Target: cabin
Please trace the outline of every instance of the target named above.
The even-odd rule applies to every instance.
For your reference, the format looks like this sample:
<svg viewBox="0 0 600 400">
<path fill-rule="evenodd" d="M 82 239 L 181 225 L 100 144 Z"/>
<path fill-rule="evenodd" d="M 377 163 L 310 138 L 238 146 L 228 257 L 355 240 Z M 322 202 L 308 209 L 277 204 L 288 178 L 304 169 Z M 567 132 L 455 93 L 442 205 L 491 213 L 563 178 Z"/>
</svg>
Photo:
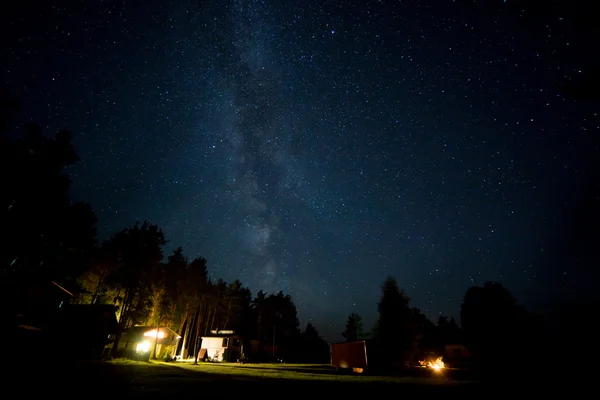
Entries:
<svg viewBox="0 0 600 400">
<path fill-rule="evenodd" d="M 181 337 L 174 331 L 168 327 L 145 326 L 135 326 L 125 330 L 122 334 L 118 344 L 117 356 L 140 360 L 149 360 L 151 357 L 160 359 L 173 358 L 178 343 Z M 113 347 L 111 342 L 104 350 L 105 356 L 109 355 Z"/>
<path fill-rule="evenodd" d="M 201 347 L 198 358 L 204 360 L 218 362 L 237 362 L 242 357 L 243 351 L 243 343 L 242 338 L 233 331 L 229 330 L 213 330 L 209 336 L 202 336 Z"/>
<path fill-rule="evenodd" d="M 54 315 L 48 329 L 48 337 L 50 346 L 61 350 L 62 355 L 66 358 L 85 359 L 96 359 L 100 358 L 106 345 L 114 340 L 118 326 L 115 307 L 111 305 L 97 304 L 65 304 Z"/>
<path fill-rule="evenodd" d="M 1 332 L 7 337 L 9 345 L 3 349 L 5 358 L 10 359 L 15 357 L 33 359 L 39 356 L 40 349 L 53 345 L 49 333 L 53 320 L 62 307 L 71 302 L 73 294 L 55 282 L 31 276 L 26 282 L 14 280 L 9 277 L 0 280 L 0 299 L 3 309 L 2 327 Z M 63 335 L 67 332 L 63 330 Z"/>
</svg>

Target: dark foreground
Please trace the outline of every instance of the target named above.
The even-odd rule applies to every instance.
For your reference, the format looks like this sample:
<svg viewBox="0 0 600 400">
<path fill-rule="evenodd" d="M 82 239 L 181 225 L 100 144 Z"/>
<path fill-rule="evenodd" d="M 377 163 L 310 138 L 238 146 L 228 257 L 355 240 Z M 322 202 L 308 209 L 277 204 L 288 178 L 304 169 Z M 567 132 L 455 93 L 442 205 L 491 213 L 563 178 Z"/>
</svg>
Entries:
<svg viewBox="0 0 600 400">
<path fill-rule="evenodd" d="M 498 395 L 500 391 L 512 392 L 513 395 L 524 394 L 522 387 L 513 391 L 508 384 L 492 388 L 476 383 L 434 382 L 428 383 L 418 379 L 413 382 L 342 382 L 317 380 L 313 381 L 298 381 L 291 379 L 275 379 L 207 373 L 188 369 L 173 365 L 142 363 L 79 362 L 63 363 L 56 363 L 32 360 L 31 363 L 12 363 L 10 384 L 12 393 L 18 393 L 27 398 L 36 395 L 66 398 L 94 398 L 122 396 L 147 398 L 151 397 L 180 395 L 247 396 L 251 394 L 268 396 L 287 397 L 302 395 L 312 395 L 325 398 L 345 396 L 352 398 L 358 395 L 371 396 L 410 394 L 421 396 L 459 396 L 463 398 L 474 398 L 489 395 Z"/>
</svg>

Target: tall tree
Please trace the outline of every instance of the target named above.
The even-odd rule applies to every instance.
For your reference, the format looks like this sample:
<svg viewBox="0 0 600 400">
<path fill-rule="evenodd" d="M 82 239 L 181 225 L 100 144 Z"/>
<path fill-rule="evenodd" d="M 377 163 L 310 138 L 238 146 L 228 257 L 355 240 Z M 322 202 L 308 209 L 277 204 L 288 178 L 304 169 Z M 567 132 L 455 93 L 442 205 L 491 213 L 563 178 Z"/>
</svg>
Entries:
<svg viewBox="0 0 600 400">
<path fill-rule="evenodd" d="M 463 338 L 462 331 L 453 317 L 448 317 L 440 315 L 436 327 L 438 332 L 440 343 L 441 345 L 452 344 L 463 344 Z"/>
<path fill-rule="evenodd" d="M 182 338 L 180 344 L 180 356 L 187 359 L 194 351 L 198 340 L 198 336 L 202 333 L 198 327 L 198 321 L 205 320 L 205 307 L 204 296 L 207 291 L 209 286 L 207 270 L 207 259 L 200 257 L 194 259 L 188 266 L 184 274 L 180 283 L 181 287 L 181 291 L 179 299 L 179 309 L 182 315 L 179 333 Z"/>
<path fill-rule="evenodd" d="M 87 270 L 77 279 L 78 292 L 74 302 L 80 304 L 114 304 L 120 294 L 117 286 L 111 284 L 108 279 L 114 266 L 114 264 L 110 258 L 106 258 L 107 253 L 103 243 L 97 251 L 97 256 L 90 260 Z"/>
<path fill-rule="evenodd" d="M 152 279 L 154 300 L 152 314 L 149 323 L 153 325 L 161 325 L 165 324 L 173 327 L 180 322 L 177 305 L 181 293 L 180 288 L 181 281 L 187 269 L 188 260 L 183 254 L 182 248 L 178 246 L 168 258 L 167 263 L 163 264 L 159 269 L 156 276 Z"/>
<path fill-rule="evenodd" d="M 495 347 L 497 339 L 504 337 L 516 328 L 514 325 L 517 308 L 517 302 L 510 292 L 497 282 L 486 282 L 483 287 L 473 286 L 466 291 L 461 308 L 461 321 L 469 347 L 475 353 L 481 353 Z M 496 345 L 500 346 L 507 340 L 502 340 Z"/>
<path fill-rule="evenodd" d="M 483 287 L 473 286 L 466 291 L 461 308 L 461 322 L 467 344 L 470 351 L 480 357 L 483 370 L 487 378 L 500 378 L 508 373 L 516 376 L 530 369 L 527 365 L 520 365 L 514 361 L 525 357 L 534 358 L 540 350 L 539 346 L 541 329 L 540 320 L 520 306 L 510 292 L 499 283 L 495 282 L 486 282 Z"/>
<path fill-rule="evenodd" d="M 251 315 L 250 316 L 251 308 L 252 294 L 249 288 L 243 286 L 242 282 L 237 280 L 229 284 L 225 293 L 225 298 L 227 305 L 227 312 L 224 324 L 222 325 L 224 329 L 230 329 L 241 335 L 243 337 L 248 337 L 250 330 L 249 328 Z"/>
<path fill-rule="evenodd" d="M 253 300 L 251 305 L 252 325 L 250 329 L 251 331 L 251 337 L 256 339 L 258 342 L 257 354 L 254 355 L 259 359 L 264 358 L 265 334 L 264 330 L 265 328 L 265 323 L 262 315 L 265 314 L 265 318 L 268 318 L 266 309 L 267 304 L 266 301 L 267 293 L 260 289 Z"/>
<path fill-rule="evenodd" d="M 365 339 L 365 335 L 363 331 L 363 323 L 362 318 L 359 314 L 355 313 L 351 313 L 348 317 L 345 329 L 342 335 L 346 340 L 347 342 L 351 342 Z"/>
<path fill-rule="evenodd" d="M 163 256 L 163 247 L 166 243 L 163 232 L 160 228 L 145 221 L 141 224 L 137 223 L 132 227 L 119 232 L 109 239 L 105 248 L 111 252 L 112 263 L 113 267 L 109 277 L 110 282 L 120 288 L 121 294 L 120 298 L 121 302 L 119 312 L 119 330 L 113 346 L 113 354 L 116 355 L 121 334 L 124 329 L 134 324 L 147 321 L 152 308 L 152 292 L 154 280 L 158 274 Z"/>
<path fill-rule="evenodd" d="M 12 130 L 13 118 L 19 106 L 16 101 L 2 93 L 0 97 L 0 180 L 2 184 L 0 192 L 0 297 L 6 316 L 0 324 L 6 323 L 12 328 L 15 317 L 29 319 L 28 323 L 41 327 L 48 323 L 48 316 L 64 299 L 48 298 L 47 291 L 53 281 L 72 291 L 76 288 L 75 283 L 77 277 L 84 269 L 95 248 L 96 238 L 96 218 L 89 204 L 74 202 L 69 197 L 70 179 L 66 169 L 79 160 L 72 144 L 72 135 L 67 131 L 61 131 L 52 136 L 44 135 L 38 127 L 32 124 L 26 126 L 24 133 Z"/>
<path fill-rule="evenodd" d="M 302 332 L 299 339 L 298 348 L 299 351 L 295 358 L 295 361 L 307 363 L 326 363 L 330 362 L 330 356 L 329 345 L 320 335 L 315 327 L 309 322 L 306 326 L 304 332 Z"/>
<path fill-rule="evenodd" d="M 31 124 L 26 127 L 26 135 L 3 141 L 0 146 L 0 172 L 3 186 L 0 196 L 1 207 L 0 216 L 4 240 L 0 244 L 1 273 L 4 280 L 36 277 L 45 280 L 56 280 L 63 284 L 72 284 L 81 272 L 87 258 L 94 249 L 96 241 L 96 218 L 88 204 L 74 202 L 69 199 L 70 178 L 64 169 L 78 161 L 78 157 L 73 147 L 71 132 L 62 130 L 53 137 L 44 136 L 37 126 Z"/>
<path fill-rule="evenodd" d="M 382 356 L 382 361 L 386 364 L 400 363 L 410 358 L 410 353 L 413 346 L 415 337 L 412 325 L 412 311 L 409 306 L 410 299 L 399 286 L 395 278 L 389 276 L 382 285 L 382 295 L 378 307 L 379 318 L 378 319 L 378 335 L 377 340 L 384 346 L 389 346 L 387 351 Z"/>
<path fill-rule="evenodd" d="M 274 354 L 284 358 L 294 354 L 294 345 L 298 339 L 299 335 L 299 324 L 296 307 L 290 295 L 284 295 L 282 291 L 268 296 L 260 290 L 253 302 L 253 310 L 257 323 L 257 333 L 259 342 L 260 356 L 264 359 L 272 359 Z M 269 348 L 271 353 L 263 351 L 265 348 Z"/>
<path fill-rule="evenodd" d="M 415 337 L 414 345 L 411 354 L 411 361 L 417 362 L 418 360 L 422 360 L 425 353 L 435 349 L 439 352 L 442 352 L 438 338 L 436 326 L 417 308 L 413 307 L 411 315 L 412 322 L 411 326 Z"/>
</svg>

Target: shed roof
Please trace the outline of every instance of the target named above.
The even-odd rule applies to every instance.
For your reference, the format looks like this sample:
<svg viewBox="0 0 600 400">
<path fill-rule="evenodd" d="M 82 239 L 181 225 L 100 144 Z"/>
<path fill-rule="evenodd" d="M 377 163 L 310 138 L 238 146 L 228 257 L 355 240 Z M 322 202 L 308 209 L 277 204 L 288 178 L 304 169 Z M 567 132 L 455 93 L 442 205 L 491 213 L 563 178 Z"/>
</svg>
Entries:
<svg viewBox="0 0 600 400">
<path fill-rule="evenodd" d="M 143 336 L 147 332 L 156 330 L 157 326 L 136 326 L 128 328 L 124 332 L 124 334 L 135 336 L 140 335 L 138 336 Z M 167 336 L 173 336 L 180 337 L 177 333 L 170 328 L 166 326 L 160 326 L 159 331 L 167 334 Z"/>
<path fill-rule="evenodd" d="M 202 338 L 224 338 L 241 337 L 237 334 L 233 333 L 228 333 L 230 334 L 211 334 L 202 336 Z"/>
</svg>

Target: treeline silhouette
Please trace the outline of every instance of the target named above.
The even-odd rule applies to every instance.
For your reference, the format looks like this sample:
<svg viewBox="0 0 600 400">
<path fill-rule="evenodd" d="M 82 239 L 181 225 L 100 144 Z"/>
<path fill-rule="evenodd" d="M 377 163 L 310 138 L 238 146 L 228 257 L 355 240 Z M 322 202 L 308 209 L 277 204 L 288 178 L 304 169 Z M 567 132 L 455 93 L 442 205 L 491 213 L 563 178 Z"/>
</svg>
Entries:
<svg viewBox="0 0 600 400">
<path fill-rule="evenodd" d="M 65 169 L 78 161 L 70 132 L 61 130 L 54 137 L 46 136 L 33 124 L 27 125 L 23 133 L 15 133 L 9 128 L 19 104 L 9 95 L 2 93 L 1 155 L 3 189 L 1 193 L 3 238 L 0 250 L 3 307 L 6 315 L 2 320 L 10 330 L 16 325 L 28 326 L 17 318 L 24 315 L 33 316 L 43 326 L 50 305 L 40 293 L 50 281 L 73 295 L 69 302 L 85 304 L 113 304 L 117 312 L 119 330 L 113 348 L 117 350 L 121 332 L 133 325 L 169 326 L 182 336 L 179 356 L 194 357 L 198 352 L 198 338 L 215 330 L 233 330 L 245 339 L 245 349 L 251 349 L 250 338 L 259 342 L 255 360 L 281 359 L 302 362 L 329 362 L 328 345 L 309 322 L 301 331 L 295 305 L 291 297 L 281 292 L 268 294 L 261 290 L 253 297 L 252 292 L 240 281 L 210 280 L 207 268 L 207 260 L 201 257 L 190 260 L 179 246 L 163 263 L 163 248 L 167 241 L 160 227 L 145 221 L 117 232 L 108 239 L 98 243 L 95 214 L 89 204 L 72 201 L 69 195 L 70 179 Z"/>
<path fill-rule="evenodd" d="M 365 332 L 361 316 L 355 313 L 349 314 L 343 336 L 349 342 L 366 339 L 376 351 L 375 357 L 380 368 L 410 368 L 429 358 L 442 356 L 450 367 L 460 367 L 478 371 L 485 380 L 524 377 L 528 378 L 537 374 L 532 365 L 539 369 L 545 358 L 548 335 L 542 318 L 519 305 L 507 289 L 497 282 L 486 282 L 482 287 L 474 286 L 466 290 L 460 311 L 460 326 L 452 317 L 440 316 L 436 324 L 431 321 L 417 308 L 410 306 L 410 300 L 393 277 L 388 277 L 382 285 L 381 299 L 378 304 L 378 318 L 371 332 Z M 465 349 L 467 354 L 452 354 L 457 349 Z"/>
<path fill-rule="evenodd" d="M 251 348 L 250 339 L 258 342 L 257 352 L 253 356 L 255 361 L 329 362 L 329 346 L 310 323 L 300 330 L 294 299 L 282 292 L 268 294 L 260 290 L 255 295 L 240 281 L 227 282 L 209 279 L 207 260 L 201 257 L 189 259 L 180 246 L 164 259 L 163 249 L 167 241 L 161 228 L 145 220 L 125 228 L 99 244 L 96 227 L 97 220 L 90 204 L 74 201 L 69 197 L 70 179 L 65 169 L 78 161 L 69 131 L 60 131 L 54 136 L 45 136 L 37 126 L 28 124 L 20 134 L 11 131 L 12 119 L 18 110 L 18 102 L 4 93 L 1 97 L 0 130 L 0 159 L 2 163 L 2 220 L 3 238 L 0 242 L 2 312 L 1 323 L 6 330 L 15 329 L 21 315 L 36 315 L 41 318 L 49 311 L 44 304 L 35 303 L 35 292 L 46 283 L 53 282 L 71 292 L 71 302 L 85 304 L 110 304 L 115 306 L 119 326 L 116 343 L 125 328 L 135 325 L 169 326 L 182 336 L 177 354 L 186 357 L 196 357 L 198 353 L 198 338 L 215 330 L 233 330 L 244 338 L 246 348 Z M 483 376 L 492 378 L 526 376 L 541 364 L 549 365 L 548 357 L 551 353 L 554 361 L 567 359 L 572 352 L 561 349 L 549 351 L 551 341 L 562 344 L 579 336 L 573 330 L 580 318 L 570 308 L 558 322 L 555 337 L 549 334 L 549 328 L 540 317 L 524 309 L 503 285 L 491 282 L 467 290 L 460 311 L 460 326 L 453 318 L 441 317 L 435 324 L 410 304 L 410 299 L 391 276 L 383 282 L 381 299 L 377 305 L 378 319 L 370 334 L 364 331 L 361 316 L 354 314 L 349 315 L 343 337 L 349 341 L 368 339 L 380 344 L 382 366 L 408 365 L 424 358 L 431 350 L 443 354 L 446 345 L 455 344 L 465 345 Z"/>
</svg>

